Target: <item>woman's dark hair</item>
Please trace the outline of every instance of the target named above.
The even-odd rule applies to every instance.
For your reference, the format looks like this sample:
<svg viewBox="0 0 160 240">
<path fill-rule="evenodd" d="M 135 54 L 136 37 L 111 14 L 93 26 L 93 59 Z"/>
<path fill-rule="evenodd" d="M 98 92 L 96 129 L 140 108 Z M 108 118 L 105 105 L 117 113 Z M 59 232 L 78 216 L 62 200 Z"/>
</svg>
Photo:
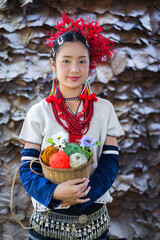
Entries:
<svg viewBox="0 0 160 240">
<path fill-rule="evenodd" d="M 56 55 L 58 52 L 60 47 L 66 42 L 75 42 L 79 41 L 83 43 L 86 47 L 88 50 L 89 54 L 90 66 L 91 64 L 91 54 L 90 47 L 87 40 L 86 39 L 83 35 L 75 31 L 73 32 L 67 32 L 63 34 L 57 39 L 55 40 L 54 45 L 52 49 L 52 56 L 54 63 L 56 59 Z"/>
</svg>

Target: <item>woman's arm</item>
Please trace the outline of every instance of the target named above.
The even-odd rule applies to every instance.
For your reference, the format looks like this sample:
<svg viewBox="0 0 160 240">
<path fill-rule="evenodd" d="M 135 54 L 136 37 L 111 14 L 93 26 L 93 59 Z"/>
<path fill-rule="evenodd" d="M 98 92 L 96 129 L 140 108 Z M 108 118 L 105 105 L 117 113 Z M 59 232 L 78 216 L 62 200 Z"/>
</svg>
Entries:
<svg viewBox="0 0 160 240">
<path fill-rule="evenodd" d="M 20 177 L 22 184 L 28 193 L 30 195 L 45 206 L 51 208 L 51 205 L 53 208 L 60 204 L 61 201 L 66 201 L 71 205 L 80 203 L 84 203 L 90 200 L 91 199 L 81 199 L 79 198 L 85 197 L 88 193 L 90 189 L 90 187 L 86 188 L 89 182 L 89 180 L 85 178 L 79 178 L 74 180 L 70 180 L 65 182 L 58 185 L 53 183 L 45 178 L 34 173 L 30 170 L 30 162 L 27 163 L 27 157 L 39 157 L 38 152 L 40 155 L 40 146 L 35 144 L 29 143 L 25 143 L 25 146 L 23 151 L 22 152 L 22 157 L 26 159 L 26 163 L 21 167 L 20 172 Z M 42 169 L 40 164 L 34 163 L 32 167 L 36 172 L 41 173 L 42 173 Z M 23 160 L 22 163 L 24 162 Z"/>
<path fill-rule="evenodd" d="M 44 177 L 32 172 L 30 168 L 30 163 L 33 159 L 38 158 L 40 153 L 39 149 L 39 145 L 27 143 L 26 145 L 25 143 L 25 147 L 27 146 L 28 148 L 24 148 L 21 153 L 22 161 L 20 165 L 21 167 L 19 171 L 21 182 L 27 193 L 32 197 L 45 206 L 52 209 L 53 208 L 57 207 L 62 202 L 56 200 L 52 201 L 52 196 L 55 189 L 57 185 L 53 183 Z M 42 168 L 40 164 L 36 162 L 32 164 L 32 166 L 33 170 L 38 173 L 42 174 Z"/>
<path fill-rule="evenodd" d="M 107 135 L 104 145 L 110 145 L 117 146 L 117 138 L 116 137 L 108 136 Z"/>
<path fill-rule="evenodd" d="M 103 148 L 102 153 L 98 162 L 98 166 L 93 174 L 91 175 L 90 180 L 89 187 L 90 185 L 91 189 L 87 195 L 86 197 L 91 199 L 87 202 L 82 204 L 79 204 L 75 206 L 77 210 L 82 210 L 86 208 L 103 195 L 112 185 L 116 177 L 119 170 L 119 157 L 118 153 L 117 140 L 115 137 L 107 136 Z M 69 203 L 63 201 L 60 206 L 67 206 L 68 204 Z"/>
<path fill-rule="evenodd" d="M 35 144 L 31 143 L 27 143 L 27 141 L 24 146 L 24 150 L 26 148 L 33 148 L 39 151 L 40 151 L 40 145 Z"/>
</svg>

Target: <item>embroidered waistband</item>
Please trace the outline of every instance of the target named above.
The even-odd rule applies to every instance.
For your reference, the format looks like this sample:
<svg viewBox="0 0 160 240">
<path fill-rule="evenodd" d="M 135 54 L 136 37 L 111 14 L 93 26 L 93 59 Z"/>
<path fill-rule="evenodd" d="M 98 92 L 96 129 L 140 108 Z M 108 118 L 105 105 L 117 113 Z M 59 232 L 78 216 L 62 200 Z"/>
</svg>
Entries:
<svg viewBox="0 0 160 240">
<path fill-rule="evenodd" d="M 110 219 L 108 213 L 108 211 L 106 205 L 102 205 L 104 206 L 94 213 L 90 215 L 83 214 L 79 216 L 71 216 L 63 214 L 52 212 L 50 212 L 45 222 L 41 225 L 39 224 L 44 220 L 46 213 L 46 212 L 39 213 L 35 209 L 31 218 L 31 224 L 32 226 L 36 226 L 40 225 L 39 227 L 34 230 L 45 237 L 49 237 L 64 240 L 85 239 L 89 240 L 96 239 L 104 233 L 109 227 L 109 223 Z"/>
</svg>

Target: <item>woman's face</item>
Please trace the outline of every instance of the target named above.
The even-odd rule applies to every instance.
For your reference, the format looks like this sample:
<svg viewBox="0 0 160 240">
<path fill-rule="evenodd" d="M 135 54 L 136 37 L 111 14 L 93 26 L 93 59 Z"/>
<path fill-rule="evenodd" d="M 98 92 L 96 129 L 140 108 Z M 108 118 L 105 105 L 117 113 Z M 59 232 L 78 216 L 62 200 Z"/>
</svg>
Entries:
<svg viewBox="0 0 160 240">
<path fill-rule="evenodd" d="M 73 89 L 75 90 L 79 90 L 79 94 L 81 92 L 82 84 L 87 78 L 89 74 L 89 64 L 90 66 L 89 59 L 89 54 L 88 50 L 85 46 L 84 44 L 79 41 L 75 42 L 65 42 L 60 48 L 56 56 L 56 61 L 53 65 L 53 70 L 56 72 L 57 78 L 59 81 L 61 92 L 63 93 L 64 91 Z"/>
</svg>

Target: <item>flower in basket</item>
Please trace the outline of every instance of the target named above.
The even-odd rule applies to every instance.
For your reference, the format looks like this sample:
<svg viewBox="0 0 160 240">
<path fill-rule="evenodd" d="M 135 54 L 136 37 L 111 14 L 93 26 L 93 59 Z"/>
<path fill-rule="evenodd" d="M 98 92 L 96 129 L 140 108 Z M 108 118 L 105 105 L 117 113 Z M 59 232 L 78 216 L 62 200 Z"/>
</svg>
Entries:
<svg viewBox="0 0 160 240">
<path fill-rule="evenodd" d="M 64 143 L 65 143 L 69 141 L 68 135 L 65 133 L 61 131 L 59 132 L 55 135 L 53 137 L 53 141 L 51 138 L 50 140 L 54 142 L 56 144 L 61 143 L 59 142 Z"/>
<path fill-rule="evenodd" d="M 61 168 L 59 169 L 66 168 L 64 169 L 71 168 L 76 168 L 83 165 L 88 162 L 88 161 L 92 156 L 93 155 L 92 151 L 93 147 L 97 146 L 101 144 L 100 142 L 96 142 L 92 137 L 86 136 L 82 137 L 82 139 L 77 141 L 79 142 L 77 143 L 69 143 L 68 136 L 63 132 L 59 132 L 51 138 L 48 139 L 48 142 L 52 144 L 52 145 L 46 148 L 41 156 L 42 161 L 46 164 L 47 163 L 42 160 L 47 158 L 46 157 L 46 150 L 48 148 L 52 149 L 48 155 L 47 164 L 48 165 L 53 168 Z M 52 150 L 54 152 L 51 154 Z"/>
</svg>

